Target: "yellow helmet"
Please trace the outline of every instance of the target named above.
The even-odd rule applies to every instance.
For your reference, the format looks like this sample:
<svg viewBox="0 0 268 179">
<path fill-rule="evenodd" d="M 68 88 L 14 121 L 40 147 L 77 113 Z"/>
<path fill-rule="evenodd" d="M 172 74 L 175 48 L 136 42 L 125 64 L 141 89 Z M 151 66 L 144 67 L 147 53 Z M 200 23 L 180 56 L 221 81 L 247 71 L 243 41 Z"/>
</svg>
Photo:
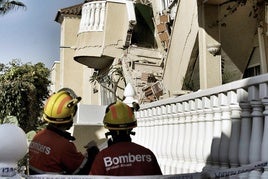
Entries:
<svg viewBox="0 0 268 179">
<path fill-rule="evenodd" d="M 77 109 L 77 103 L 81 101 L 81 97 L 77 97 L 72 95 L 69 91 L 65 90 L 59 90 L 58 92 L 50 96 L 46 102 L 44 109 L 44 112 L 43 116 L 44 120 L 45 120 L 50 123 L 61 124 L 71 122 L 76 113 Z"/>
<path fill-rule="evenodd" d="M 103 124 L 104 122 L 104 127 L 111 130 L 124 130 L 131 129 L 135 127 L 137 127 L 137 122 L 132 109 L 126 104 L 120 101 L 115 102 L 117 103 L 113 103 L 106 108 L 106 113 L 104 117 Z"/>
</svg>

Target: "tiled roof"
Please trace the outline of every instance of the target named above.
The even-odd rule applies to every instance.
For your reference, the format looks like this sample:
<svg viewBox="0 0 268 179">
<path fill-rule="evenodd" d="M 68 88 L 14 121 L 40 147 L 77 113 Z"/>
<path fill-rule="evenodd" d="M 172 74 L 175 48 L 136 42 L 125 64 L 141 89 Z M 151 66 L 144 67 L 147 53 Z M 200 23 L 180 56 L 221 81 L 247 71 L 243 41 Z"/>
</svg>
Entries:
<svg viewBox="0 0 268 179">
<path fill-rule="evenodd" d="M 58 10 L 57 14 L 55 18 L 55 21 L 60 23 L 62 20 L 64 15 L 68 15 L 81 16 L 82 7 L 83 3 L 81 4 L 79 4 L 65 8 L 63 8 L 59 10 Z"/>
</svg>

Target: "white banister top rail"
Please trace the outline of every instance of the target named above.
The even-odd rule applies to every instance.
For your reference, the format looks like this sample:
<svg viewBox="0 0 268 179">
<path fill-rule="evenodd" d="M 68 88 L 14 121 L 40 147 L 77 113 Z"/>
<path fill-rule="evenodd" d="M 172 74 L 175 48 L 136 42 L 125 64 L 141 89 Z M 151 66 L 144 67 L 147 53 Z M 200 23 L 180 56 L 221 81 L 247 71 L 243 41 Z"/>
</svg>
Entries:
<svg viewBox="0 0 268 179">
<path fill-rule="evenodd" d="M 141 105 L 141 109 L 145 109 L 163 105 L 177 103 L 177 102 L 186 101 L 202 97 L 209 96 L 214 95 L 212 94 L 226 93 L 226 92 L 235 90 L 243 88 L 247 88 L 250 86 L 258 85 L 262 83 L 267 83 L 268 81 L 268 74 L 264 74 L 258 76 L 244 79 L 232 82 L 219 86 L 203 90 L 200 90 L 192 93 L 186 94 L 181 96 L 173 97 L 150 103 Z"/>
</svg>

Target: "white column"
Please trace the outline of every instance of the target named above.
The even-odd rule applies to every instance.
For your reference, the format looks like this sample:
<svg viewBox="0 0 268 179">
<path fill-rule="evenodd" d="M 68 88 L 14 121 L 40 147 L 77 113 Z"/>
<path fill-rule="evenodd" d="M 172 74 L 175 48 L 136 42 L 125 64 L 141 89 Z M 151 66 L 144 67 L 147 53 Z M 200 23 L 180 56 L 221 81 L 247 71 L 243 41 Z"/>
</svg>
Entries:
<svg viewBox="0 0 268 179">
<path fill-rule="evenodd" d="M 132 131 L 135 131 L 135 135 L 132 137 L 132 141 L 138 143 L 139 143 L 139 137 L 141 133 L 140 127 L 139 126 L 139 122 L 141 119 L 140 115 L 141 117 L 141 111 L 137 111 L 139 112 L 135 112 L 135 116 L 137 120 L 137 127 L 133 129 L 135 130 Z"/>
<path fill-rule="evenodd" d="M 228 96 L 231 112 L 231 123 L 232 121 L 231 128 L 231 134 L 229 152 L 229 157 L 231 168 L 238 167 L 239 165 L 238 153 L 239 147 L 240 132 L 241 126 L 240 116 L 241 110 L 238 104 L 237 99 L 237 93 L 234 91 L 230 91 L 229 93 L 228 91 Z"/>
<path fill-rule="evenodd" d="M 261 147 L 263 132 L 263 116 L 262 111 L 263 113 L 262 107 L 263 107 L 261 102 L 259 99 L 259 90 L 257 86 L 252 86 L 248 88 L 248 90 L 249 100 L 252 107 L 252 130 L 250 142 L 249 155 L 249 162 L 251 163 L 256 162 L 261 160 Z M 249 172 L 249 178 L 252 179 L 258 178 L 261 176 L 261 172 L 257 170 L 256 170 Z"/>
<path fill-rule="evenodd" d="M 218 95 L 220 96 L 219 97 L 220 106 L 222 113 L 221 119 L 222 121 L 222 130 L 220 142 L 220 150 L 219 156 L 221 168 L 228 168 L 229 164 L 229 159 L 228 154 L 229 156 L 229 151 L 231 132 L 231 125 L 230 114 L 230 110 L 228 100 L 226 95 L 222 93 Z"/>
<path fill-rule="evenodd" d="M 190 153 L 190 146 L 191 132 L 191 117 L 189 103 L 187 102 L 183 102 L 184 111 L 185 115 L 185 131 L 183 149 L 184 164 L 183 165 L 183 173 L 189 173 L 190 166 L 191 162 Z"/>
<path fill-rule="evenodd" d="M 205 169 L 204 167 L 203 170 L 211 169 L 212 162 L 211 159 L 211 151 L 213 136 L 213 112 L 211 106 L 211 102 L 209 98 L 207 97 L 203 97 L 202 99 L 204 108 L 205 116 L 205 134 L 204 138 L 205 138 L 204 142 L 203 151 L 203 157 L 206 163 Z"/>
<path fill-rule="evenodd" d="M 144 117 L 145 119 L 144 112 L 145 114 L 144 110 L 141 110 L 140 113 L 140 118 L 138 122 L 137 123 L 139 129 L 138 133 L 139 139 L 138 137 L 139 143 L 140 145 L 144 145 L 145 143 L 146 136 L 146 132 L 144 124 L 145 122 Z"/>
<path fill-rule="evenodd" d="M 178 109 L 176 104 L 171 104 L 172 115 L 173 125 L 172 123 L 173 130 L 172 128 L 173 132 L 172 137 L 169 138 L 171 138 L 171 142 L 173 142 L 171 149 L 171 160 L 172 158 L 171 167 L 171 174 L 176 174 L 177 172 L 177 168 L 179 164 L 179 156 L 177 154 L 177 150 L 182 150 L 179 147 L 179 142 L 180 138 L 179 133 L 179 126 L 180 128 L 179 118 Z"/>
<path fill-rule="evenodd" d="M 153 115 L 152 108 L 149 108 L 148 111 L 148 120 L 147 118 L 148 122 L 148 129 L 149 133 L 148 131 L 150 137 L 149 138 L 148 144 L 148 148 L 152 150 L 154 152 L 155 152 L 153 147 L 154 135 L 154 120 Z"/>
<path fill-rule="evenodd" d="M 177 167 L 176 173 L 182 173 L 183 171 L 183 167 L 186 160 L 184 157 L 184 152 L 185 138 L 186 125 L 185 122 L 186 115 L 184 111 L 184 107 L 183 104 L 179 103 L 177 103 L 177 106 L 179 118 L 179 128 L 178 145 L 177 154 L 179 161 L 179 163 Z"/>
<path fill-rule="evenodd" d="M 197 163 L 196 152 L 197 145 L 198 129 L 198 122 L 197 124 L 198 118 L 196 108 L 196 104 L 194 100 L 190 100 L 189 102 L 190 106 L 191 122 L 191 130 L 190 147 L 190 155 L 191 163 L 189 168 L 189 172 L 191 173 L 195 172 L 196 167 Z"/>
<path fill-rule="evenodd" d="M 153 147 L 152 147 L 155 154 L 159 163 L 160 163 L 159 156 L 159 138 L 160 136 L 159 131 L 158 116 L 158 108 L 154 107 L 152 109 L 152 116 L 153 114 L 152 118 L 153 132 L 154 137 L 153 142 Z"/>
<path fill-rule="evenodd" d="M 161 106 L 157 106 L 156 108 L 157 116 L 156 131 L 157 129 L 156 142 L 156 152 L 157 150 L 159 164 L 163 173 L 165 172 L 165 168 L 164 164 L 165 160 L 164 162 L 162 147 L 163 143 L 163 116 Z"/>
<path fill-rule="evenodd" d="M 167 121 L 166 125 L 167 133 L 166 137 L 167 137 L 166 141 L 165 156 L 167 160 L 166 163 L 166 174 L 172 174 L 172 163 L 175 162 L 172 154 L 172 150 L 176 147 L 173 146 L 176 146 L 176 141 L 178 136 L 176 136 L 174 135 L 175 131 L 174 132 L 175 128 L 174 119 L 172 115 L 172 111 L 171 106 L 169 103 L 167 106 L 166 104 L 167 117 Z"/>
<path fill-rule="evenodd" d="M 90 13 L 89 26 L 89 30 L 93 30 L 94 24 L 95 10 L 95 5 L 96 4 L 92 3 L 90 5 Z"/>
<path fill-rule="evenodd" d="M 211 97 L 212 105 L 214 114 L 213 119 L 213 128 L 214 126 L 213 133 L 213 138 L 211 150 L 211 156 L 213 168 L 217 168 L 216 169 L 220 167 L 219 155 L 220 145 L 221 131 L 222 133 L 221 122 L 221 111 L 219 105 L 218 97 L 214 95 L 212 96 Z"/>
<path fill-rule="evenodd" d="M 95 8 L 94 23 L 93 30 L 98 30 L 99 29 L 100 19 L 100 12 L 101 4 L 97 2 L 95 4 Z"/>
<path fill-rule="evenodd" d="M 261 160 L 264 161 L 268 161 L 268 97 L 266 97 L 262 99 L 262 101 L 265 107 L 265 109 L 263 113 L 265 118 L 264 119 L 264 129 L 262 142 L 261 151 Z M 264 167 L 264 171 L 261 177 L 264 178 L 268 178 L 268 167 L 266 167 L 268 166 Z"/>
<path fill-rule="evenodd" d="M 197 161 L 196 172 L 201 172 L 203 168 L 205 165 L 205 161 L 203 157 L 204 143 L 209 139 L 205 138 L 205 116 L 204 107 L 201 99 L 197 99 L 194 101 L 196 101 L 198 117 L 198 133 L 197 140 L 196 153 Z"/>
<path fill-rule="evenodd" d="M 151 137 L 149 133 L 149 128 L 150 122 L 148 116 L 148 109 L 144 109 L 146 110 L 143 110 L 143 126 L 144 134 L 144 138 L 143 142 L 144 140 L 143 146 L 146 146 L 144 147 L 149 148 L 149 144 L 151 139 Z"/>
<path fill-rule="evenodd" d="M 162 118 L 160 122 L 160 129 L 161 133 L 160 131 L 161 137 L 160 136 L 161 145 L 159 147 L 161 150 L 160 154 L 162 159 L 161 158 L 162 162 L 161 161 L 162 168 L 166 175 L 166 164 L 167 160 L 166 155 L 166 148 L 168 147 L 167 145 L 167 141 L 168 135 L 167 137 L 168 132 L 167 123 L 168 119 L 166 107 L 164 104 L 162 107 L 161 105 L 161 110 Z"/>
<path fill-rule="evenodd" d="M 105 14 L 105 2 L 102 2 L 101 5 L 100 15 L 100 19 L 99 30 L 101 30 L 101 32 L 104 28 L 104 24 Z"/>
<path fill-rule="evenodd" d="M 251 111 L 250 104 L 247 102 L 240 102 L 241 112 L 241 130 L 239 144 L 239 149 L 238 156 L 240 165 L 243 166 L 249 164 L 249 148 L 250 144 L 251 128 Z M 239 175 L 240 179 L 249 177 L 247 172 Z"/>
</svg>

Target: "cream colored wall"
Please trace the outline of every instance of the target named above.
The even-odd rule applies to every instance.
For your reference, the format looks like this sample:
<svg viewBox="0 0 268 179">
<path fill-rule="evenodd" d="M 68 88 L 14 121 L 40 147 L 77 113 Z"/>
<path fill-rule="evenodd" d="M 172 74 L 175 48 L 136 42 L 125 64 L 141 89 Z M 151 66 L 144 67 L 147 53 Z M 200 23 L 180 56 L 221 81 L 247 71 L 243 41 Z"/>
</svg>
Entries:
<svg viewBox="0 0 268 179">
<path fill-rule="evenodd" d="M 50 76 L 51 76 L 51 80 L 50 91 L 53 92 L 57 91 L 60 87 L 60 63 L 59 61 L 55 61 L 51 69 Z"/>
<path fill-rule="evenodd" d="M 163 82 L 165 87 L 170 95 L 172 95 L 182 88 L 183 81 L 188 65 L 195 42 L 199 31 L 197 5 L 196 1 L 180 1 L 180 4 L 176 18 L 177 19 L 175 25 L 173 26 L 173 30 L 170 48 L 168 52 L 164 74 Z"/>
<path fill-rule="evenodd" d="M 115 3 L 109 2 L 108 4 L 107 2 L 106 13 L 106 20 L 104 30 L 105 41 L 104 48 L 104 55 L 115 57 L 120 57 L 124 53 L 123 52 L 122 48 L 125 43 L 127 32 L 129 26 L 127 10 L 126 5 L 125 3 Z"/>
<path fill-rule="evenodd" d="M 77 62 L 73 59 L 74 55 L 74 49 L 76 44 L 77 36 L 80 20 L 79 18 L 69 17 L 65 17 L 61 25 L 61 39 L 60 46 L 65 48 L 60 48 L 60 66 L 61 70 L 60 79 L 60 88 L 68 87 L 74 90 L 76 94 L 82 97 L 81 103 L 86 104 L 99 104 L 98 94 L 93 94 L 92 89 L 92 85 L 89 81 L 93 69 L 89 69 L 89 68 Z"/>
</svg>

